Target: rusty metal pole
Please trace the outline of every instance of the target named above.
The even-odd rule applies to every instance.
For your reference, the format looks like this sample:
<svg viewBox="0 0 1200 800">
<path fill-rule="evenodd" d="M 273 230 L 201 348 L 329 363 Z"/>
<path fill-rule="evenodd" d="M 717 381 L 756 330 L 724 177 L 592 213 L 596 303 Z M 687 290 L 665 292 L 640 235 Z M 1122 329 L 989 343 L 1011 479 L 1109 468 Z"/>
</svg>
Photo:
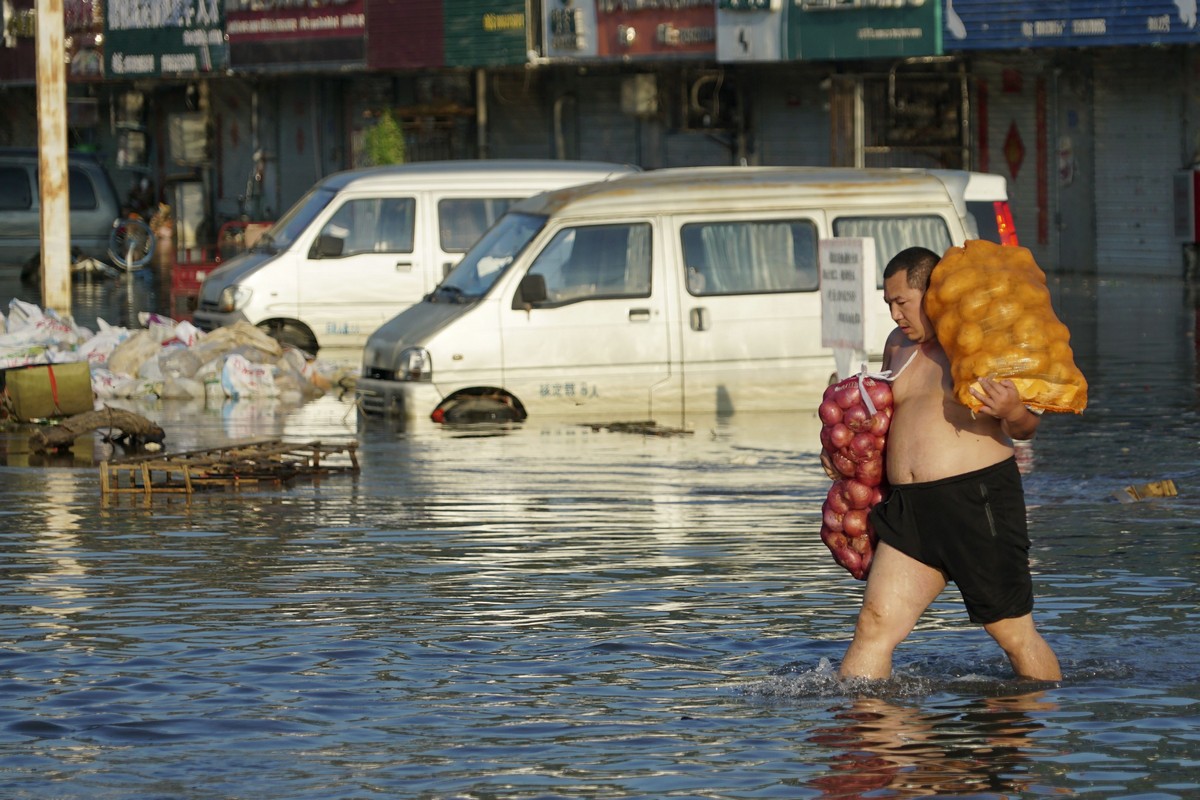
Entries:
<svg viewBox="0 0 1200 800">
<path fill-rule="evenodd" d="M 36 63 L 41 251 L 40 267 L 43 305 L 65 316 L 71 316 L 70 249 L 67 143 L 64 26 L 64 0 L 36 0 Z"/>
</svg>

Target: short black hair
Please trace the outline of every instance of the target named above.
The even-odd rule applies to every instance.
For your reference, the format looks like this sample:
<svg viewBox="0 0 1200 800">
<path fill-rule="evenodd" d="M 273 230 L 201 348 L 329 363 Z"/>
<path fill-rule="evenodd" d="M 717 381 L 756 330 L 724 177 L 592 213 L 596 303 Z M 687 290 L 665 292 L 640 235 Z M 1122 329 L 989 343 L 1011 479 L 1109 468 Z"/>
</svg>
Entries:
<svg viewBox="0 0 1200 800">
<path fill-rule="evenodd" d="M 883 273 L 885 280 L 902 271 L 907 273 L 907 285 L 911 288 L 919 289 L 923 291 L 927 290 L 933 268 L 940 262 L 940 256 L 925 247 L 914 246 L 901 251 L 890 260 Z"/>
</svg>

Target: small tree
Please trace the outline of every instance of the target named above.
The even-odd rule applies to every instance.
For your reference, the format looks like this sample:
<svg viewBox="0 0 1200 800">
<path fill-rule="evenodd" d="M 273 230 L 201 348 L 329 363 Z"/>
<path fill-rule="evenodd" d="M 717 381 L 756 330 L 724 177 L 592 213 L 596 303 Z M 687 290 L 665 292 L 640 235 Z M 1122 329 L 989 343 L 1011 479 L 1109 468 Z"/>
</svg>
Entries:
<svg viewBox="0 0 1200 800">
<path fill-rule="evenodd" d="M 404 163 L 406 158 L 404 134 L 391 111 L 385 110 L 379 114 L 376 124 L 366 131 L 366 155 L 371 165 L 378 166 Z"/>
</svg>

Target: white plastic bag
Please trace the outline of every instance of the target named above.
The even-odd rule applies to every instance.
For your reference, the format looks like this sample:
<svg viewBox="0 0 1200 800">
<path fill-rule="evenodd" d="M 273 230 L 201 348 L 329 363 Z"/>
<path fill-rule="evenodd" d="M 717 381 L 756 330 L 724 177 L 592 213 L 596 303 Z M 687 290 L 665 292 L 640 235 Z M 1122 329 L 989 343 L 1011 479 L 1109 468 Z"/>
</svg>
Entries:
<svg viewBox="0 0 1200 800">
<path fill-rule="evenodd" d="M 225 361 L 222 371 L 222 386 L 227 396 L 234 399 L 254 397 L 278 397 L 279 391 L 274 378 L 275 366 L 268 364 L 254 364 L 240 354 L 231 354 Z"/>
</svg>

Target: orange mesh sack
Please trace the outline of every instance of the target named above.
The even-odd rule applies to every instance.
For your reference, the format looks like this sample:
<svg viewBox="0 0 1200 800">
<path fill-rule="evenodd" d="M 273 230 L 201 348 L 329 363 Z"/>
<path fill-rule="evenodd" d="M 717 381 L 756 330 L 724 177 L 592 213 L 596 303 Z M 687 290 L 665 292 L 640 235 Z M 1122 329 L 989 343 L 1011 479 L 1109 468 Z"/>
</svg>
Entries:
<svg viewBox="0 0 1200 800">
<path fill-rule="evenodd" d="M 970 240 L 962 247 L 951 247 L 933 270 L 925 297 L 925 310 L 950 361 L 956 399 L 976 412 L 982 405 L 968 390 L 982 376 L 1013 380 L 1025 405 L 1046 410 L 1081 413 L 1087 405 L 1087 382 L 1074 362 L 1069 331 L 1054 313 L 1045 277 L 1027 248 L 1001 245 L 984 240 Z"/>
</svg>

